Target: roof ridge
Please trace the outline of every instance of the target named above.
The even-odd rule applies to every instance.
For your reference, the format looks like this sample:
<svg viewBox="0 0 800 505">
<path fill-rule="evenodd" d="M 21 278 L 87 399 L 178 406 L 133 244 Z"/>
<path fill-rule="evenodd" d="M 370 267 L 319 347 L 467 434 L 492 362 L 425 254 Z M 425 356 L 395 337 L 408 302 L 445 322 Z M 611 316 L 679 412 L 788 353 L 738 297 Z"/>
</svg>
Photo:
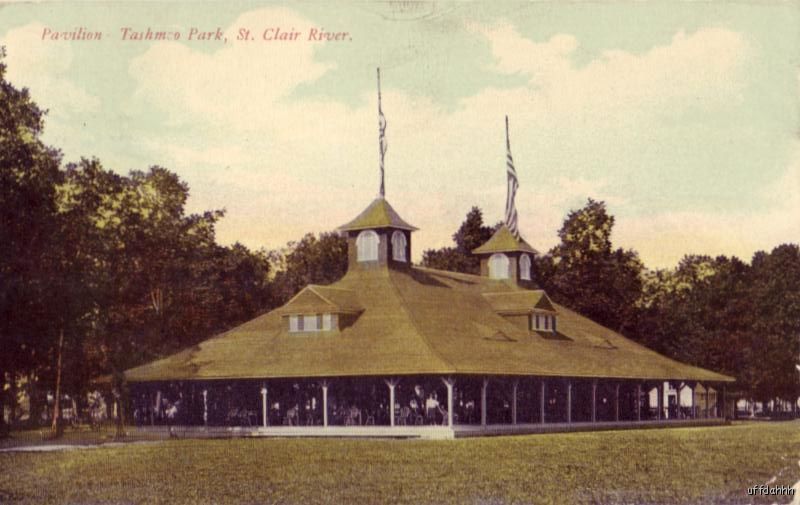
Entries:
<svg viewBox="0 0 800 505">
<path fill-rule="evenodd" d="M 317 291 L 315 288 L 320 287 L 320 286 L 310 284 L 306 286 L 306 289 L 310 290 L 324 301 L 331 305 L 336 306 L 334 307 L 339 307 L 339 305 L 335 303 Z M 284 305 L 288 305 L 289 301 L 288 303 Z M 302 289 L 301 292 L 303 291 Z"/>
<path fill-rule="evenodd" d="M 432 353 L 442 364 L 451 369 L 451 373 L 456 372 L 456 367 L 442 356 L 440 352 L 436 350 L 420 327 L 413 314 L 406 306 L 406 300 L 403 296 L 400 290 L 395 283 L 392 275 L 390 273 L 389 278 L 391 287 L 401 301 L 400 307 L 407 316 L 412 325 L 415 329 L 417 333 Z"/>
</svg>

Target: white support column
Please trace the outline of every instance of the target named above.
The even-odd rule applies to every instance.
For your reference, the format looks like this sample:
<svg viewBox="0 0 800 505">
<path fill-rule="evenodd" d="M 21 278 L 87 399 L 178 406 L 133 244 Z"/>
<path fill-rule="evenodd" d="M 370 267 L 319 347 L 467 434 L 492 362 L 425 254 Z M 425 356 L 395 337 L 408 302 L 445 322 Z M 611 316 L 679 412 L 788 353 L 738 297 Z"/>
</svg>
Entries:
<svg viewBox="0 0 800 505">
<path fill-rule="evenodd" d="M 546 420 L 545 412 L 546 414 L 546 381 L 543 377 L 540 384 L 540 423 L 545 424 Z"/>
<path fill-rule="evenodd" d="M 690 389 L 691 393 L 691 419 L 697 419 L 696 396 L 696 383 L 689 383 L 688 385 Z"/>
<path fill-rule="evenodd" d="M 208 390 L 204 389 L 202 393 L 203 397 L 203 420 L 205 426 L 206 424 L 207 427 L 208 421 Z"/>
<path fill-rule="evenodd" d="M 519 379 L 514 379 L 512 386 L 512 402 L 511 406 L 512 424 L 515 425 L 517 424 L 517 398 Z"/>
<path fill-rule="evenodd" d="M 620 384 L 618 381 L 615 385 L 614 402 L 614 420 L 619 422 L 620 418 L 619 404 L 620 390 Z"/>
<path fill-rule="evenodd" d="M 323 400 L 322 404 L 323 410 L 323 427 L 328 427 L 328 388 L 329 384 L 327 380 L 322 380 L 321 385 L 323 396 Z"/>
<path fill-rule="evenodd" d="M 266 383 L 263 383 L 261 388 L 262 404 L 262 426 L 267 428 L 268 424 L 267 391 Z"/>
<path fill-rule="evenodd" d="M 487 392 L 489 381 L 488 377 L 483 378 L 481 393 L 481 426 L 485 428 L 487 424 Z"/>
<path fill-rule="evenodd" d="M 389 388 L 389 393 L 390 399 L 389 404 L 389 408 L 390 426 L 395 427 L 395 388 L 398 383 L 397 379 L 386 379 L 385 382 Z"/>
<path fill-rule="evenodd" d="M 663 419 L 663 409 L 664 401 L 663 403 L 664 387 L 664 382 L 660 380 L 656 388 L 657 394 L 657 411 L 658 409 L 657 417 L 658 421 Z"/>
<path fill-rule="evenodd" d="M 705 386 L 705 418 L 709 418 L 710 408 L 710 400 L 709 393 L 710 387 L 707 383 L 703 386 Z"/>
<path fill-rule="evenodd" d="M 591 404 L 592 410 L 591 419 L 593 423 L 597 421 L 597 380 L 592 380 L 592 397 Z"/>
<path fill-rule="evenodd" d="M 567 419 L 567 423 L 572 423 L 572 382 L 568 380 L 567 383 L 567 404 L 566 409 Z"/>
<path fill-rule="evenodd" d="M 442 380 L 445 385 L 447 389 L 447 423 L 448 427 L 452 429 L 453 425 L 453 419 L 454 397 L 454 388 L 455 380 L 451 378 L 443 378 Z"/>
</svg>

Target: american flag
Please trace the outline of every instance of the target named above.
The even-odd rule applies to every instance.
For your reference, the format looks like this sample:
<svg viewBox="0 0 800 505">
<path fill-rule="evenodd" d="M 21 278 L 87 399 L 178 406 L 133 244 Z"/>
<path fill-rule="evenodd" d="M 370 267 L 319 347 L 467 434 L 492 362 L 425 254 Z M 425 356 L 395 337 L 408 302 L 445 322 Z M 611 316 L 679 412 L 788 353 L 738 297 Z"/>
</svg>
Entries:
<svg viewBox="0 0 800 505">
<path fill-rule="evenodd" d="M 508 122 L 508 118 L 506 115 L 507 164 L 507 196 L 505 214 L 505 224 L 514 237 L 520 238 L 518 227 L 518 220 L 517 211 L 515 205 L 515 196 L 519 185 L 510 148 L 510 144 Z"/>
<path fill-rule="evenodd" d="M 388 146 L 385 134 L 387 125 L 386 119 L 382 111 L 381 104 L 380 77 L 380 68 L 377 69 L 378 87 L 378 101 L 379 123 L 379 144 L 380 166 L 381 181 L 380 184 L 380 196 L 385 197 L 384 170 L 384 159 Z"/>
</svg>

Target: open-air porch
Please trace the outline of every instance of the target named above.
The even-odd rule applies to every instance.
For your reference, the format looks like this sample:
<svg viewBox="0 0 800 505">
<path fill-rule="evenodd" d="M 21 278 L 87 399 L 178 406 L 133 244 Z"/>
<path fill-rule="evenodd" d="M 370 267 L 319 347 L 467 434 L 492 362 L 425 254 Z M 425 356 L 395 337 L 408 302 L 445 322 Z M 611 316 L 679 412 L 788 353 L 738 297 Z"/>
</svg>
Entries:
<svg viewBox="0 0 800 505">
<path fill-rule="evenodd" d="M 131 392 L 133 422 L 142 430 L 168 429 L 178 436 L 182 433 L 189 436 L 359 436 L 417 438 L 452 438 L 466 436 L 602 429 L 718 423 L 724 410 L 724 394 L 718 395 L 712 385 L 686 381 L 488 376 L 408 376 L 404 377 L 358 377 L 291 379 L 154 382 L 135 384 Z M 701 399 L 695 392 L 702 389 Z M 717 397 L 723 404 L 718 408 Z"/>
</svg>

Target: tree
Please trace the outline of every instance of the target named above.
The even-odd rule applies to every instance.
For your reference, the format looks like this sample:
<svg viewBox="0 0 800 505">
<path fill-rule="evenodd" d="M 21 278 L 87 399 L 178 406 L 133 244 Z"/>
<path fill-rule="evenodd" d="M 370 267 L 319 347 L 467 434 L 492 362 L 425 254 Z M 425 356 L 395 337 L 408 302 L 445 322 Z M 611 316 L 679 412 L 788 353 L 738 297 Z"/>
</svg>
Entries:
<svg viewBox="0 0 800 505">
<path fill-rule="evenodd" d="M 795 244 L 783 244 L 773 249 L 771 253 L 759 252 L 754 255 L 749 278 L 753 319 L 751 321 L 753 343 L 750 356 L 753 371 L 752 390 L 755 398 L 766 401 L 775 397 L 795 401 L 800 394 L 800 380 L 796 367 L 800 353 L 800 247 Z"/>
<path fill-rule="evenodd" d="M 558 233 L 562 242 L 536 262 L 537 279 L 542 287 L 556 300 L 590 318 L 615 330 L 625 332 L 631 328 L 635 319 L 635 303 L 642 294 L 642 278 L 644 267 L 635 251 L 613 248 L 611 241 L 614 218 L 608 214 L 604 203 L 590 199 L 583 208 L 569 213 Z"/>
<path fill-rule="evenodd" d="M 329 284 L 338 280 L 347 272 L 347 239 L 336 232 L 326 232 L 316 236 L 310 233 L 306 235 L 298 242 L 289 242 L 283 251 L 271 251 L 270 256 L 276 272 L 272 282 L 274 301 L 276 305 L 282 305 L 308 284 Z"/>
<path fill-rule="evenodd" d="M 0 414 L 4 412 L 6 383 L 15 383 L 23 369 L 30 368 L 35 357 L 32 350 L 43 348 L 42 341 L 52 337 L 51 332 L 43 331 L 42 321 L 35 316 L 49 306 L 42 286 L 47 276 L 42 270 L 42 257 L 51 247 L 51 239 L 55 226 L 55 187 L 59 179 L 59 153 L 43 144 L 40 138 L 44 124 L 44 113 L 31 99 L 26 89 L 19 90 L 5 80 L 4 50 L 0 48 L 0 349 Z M 4 415 L 0 415 L 0 437 L 7 433 Z"/>
<path fill-rule="evenodd" d="M 484 226 L 482 212 L 479 208 L 474 206 L 467 214 L 464 221 L 452 237 L 456 247 L 446 247 L 438 249 L 430 249 L 423 252 L 422 265 L 430 268 L 476 274 L 480 274 L 480 261 L 471 251 L 488 241 L 500 223 L 493 228 Z"/>
</svg>

